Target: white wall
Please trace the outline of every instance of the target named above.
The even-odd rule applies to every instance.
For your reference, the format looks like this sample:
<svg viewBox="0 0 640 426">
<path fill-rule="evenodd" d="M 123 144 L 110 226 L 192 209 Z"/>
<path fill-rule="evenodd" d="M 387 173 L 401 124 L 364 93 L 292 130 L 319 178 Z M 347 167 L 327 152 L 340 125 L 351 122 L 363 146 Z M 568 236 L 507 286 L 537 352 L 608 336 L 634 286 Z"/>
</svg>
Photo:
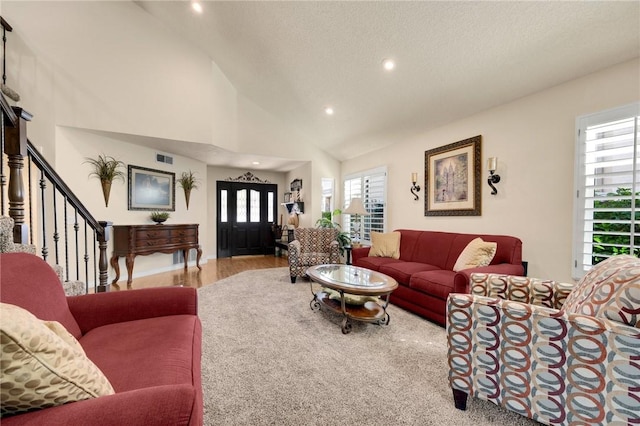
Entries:
<svg viewBox="0 0 640 426">
<path fill-rule="evenodd" d="M 627 104 L 640 99 L 640 61 L 634 60 L 549 89 L 433 130 L 427 131 L 408 139 L 399 138 L 393 146 L 342 163 L 342 175 L 383 165 L 388 165 L 388 204 L 389 208 L 388 229 L 406 228 L 460 232 L 515 235 L 523 240 L 523 259 L 529 262 L 529 276 L 571 281 L 572 245 L 575 129 L 577 116 Z M 482 134 L 482 215 L 478 217 L 424 217 L 424 151 L 472 137 Z M 499 158 L 497 173 L 503 178 L 497 186 L 499 194 L 492 196 L 487 182 L 486 158 L 495 156 Z M 419 201 L 414 201 L 409 191 L 411 172 L 418 172 L 422 188 Z"/>
<path fill-rule="evenodd" d="M 56 170 L 96 219 L 110 221 L 117 225 L 142 224 L 153 224 L 149 217 L 150 211 L 128 210 L 128 190 L 127 179 L 113 181 L 108 208 L 105 206 L 100 181 L 96 178 L 90 178 L 91 166 L 85 163 L 87 157 L 95 158 L 98 153 L 103 153 L 125 162 L 127 166 L 132 165 L 175 173 L 177 179 L 183 171 L 194 171 L 199 182 L 199 188 L 191 192 L 189 210 L 186 209 L 184 191 L 176 183 L 175 202 L 175 211 L 171 212 L 167 223 L 200 223 L 199 238 L 204 260 L 200 263 L 205 263 L 208 256 L 207 231 L 206 225 L 207 215 L 207 171 L 204 163 L 176 155 L 172 165 L 155 162 L 155 150 L 121 141 L 110 137 L 74 128 L 58 127 L 56 141 Z M 158 254 L 136 257 L 134 269 L 134 277 L 180 268 L 172 264 L 172 255 Z M 126 279 L 126 268 L 123 259 L 120 259 L 120 279 Z M 113 241 L 109 241 L 107 253 L 112 254 Z M 110 279 L 114 278 L 114 271 L 110 268 Z M 126 166 L 122 170 L 127 174 Z"/>
<path fill-rule="evenodd" d="M 162 169 L 163 165 L 152 162 L 155 150 L 125 142 L 156 137 L 167 140 L 203 143 L 238 152 L 305 160 L 314 158 L 337 179 L 340 163 L 321 151 L 289 123 L 281 121 L 240 95 L 216 64 L 201 51 L 177 36 L 132 2 L 28 2 L 3 0 L 3 15 L 15 29 L 8 36 L 7 72 L 9 85 L 21 94 L 21 105 L 35 116 L 28 129 L 29 137 L 83 201 L 96 218 L 112 221 L 116 224 L 148 223 L 147 213 L 127 211 L 125 183 L 114 183 L 109 209 L 104 208 L 99 182 L 87 179 L 89 165 L 81 165 L 85 157 L 94 157 L 102 153 L 139 166 Z M 215 256 L 215 183 L 220 170 L 211 172 L 204 163 L 175 155 L 176 174 L 187 168 L 199 171 L 206 185 L 193 194 L 189 212 L 181 210 L 184 197 L 178 192 L 176 210 L 170 221 L 200 223 L 200 239 L 207 258 Z M 171 259 L 165 254 L 136 259 L 135 276 L 165 269 Z M 272 173 L 269 179 L 284 187 L 283 173 Z M 314 185 L 309 185 L 309 208 L 314 210 L 311 195 Z M 310 172 L 304 176 L 308 185 L 311 178 Z"/>
</svg>

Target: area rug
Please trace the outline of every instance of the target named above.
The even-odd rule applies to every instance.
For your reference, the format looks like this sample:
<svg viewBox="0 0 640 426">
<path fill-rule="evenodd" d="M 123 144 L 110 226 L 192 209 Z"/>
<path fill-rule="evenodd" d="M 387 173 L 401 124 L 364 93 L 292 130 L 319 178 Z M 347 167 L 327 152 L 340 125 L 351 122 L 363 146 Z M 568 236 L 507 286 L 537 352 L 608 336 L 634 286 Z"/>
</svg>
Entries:
<svg viewBox="0 0 640 426">
<path fill-rule="evenodd" d="M 344 336 L 341 331 L 341 317 L 324 311 L 311 311 L 309 303 L 312 298 L 309 282 L 302 279 L 291 285 L 287 268 L 245 271 L 199 290 L 199 312 L 203 325 L 203 376 L 205 425 L 347 425 L 370 424 L 403 425 L 536 425 L 539 424 L 484 401 L 470 399 L 466 411 L 455 410 L 447 378 L 445 329 L 393 305 L 389 305 L 390 325 L 383 326 L 354 322 L 352 332 Z"/>
</svg>

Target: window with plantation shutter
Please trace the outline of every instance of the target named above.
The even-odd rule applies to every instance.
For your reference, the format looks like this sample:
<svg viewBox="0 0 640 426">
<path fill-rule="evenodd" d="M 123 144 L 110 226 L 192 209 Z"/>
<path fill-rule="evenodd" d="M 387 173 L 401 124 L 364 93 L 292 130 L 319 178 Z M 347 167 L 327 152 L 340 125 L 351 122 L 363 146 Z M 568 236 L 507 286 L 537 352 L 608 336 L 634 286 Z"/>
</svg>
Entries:
<svg viewBox="0 0 640 426">
<path fill-rule="evenodd" d="M 580 278 L 594 265 L 611 256 L 618 254 L 640 254 L 640 166 L 638 152 L 639 136 L 640 103 L 578 118 L 578 140 L 576 152 L 576 188 L 573 278 Z"/>
<path fill-rule="evenodd" d="M 371 238 L 371 231 L 384 232 L 386 223 L 385 214 L 386 216 L 386 167 L 383 167 L 347 176 L 344 181 L 344 199 L 343 210 L 349 206 L 352 198 L 361 198 L 366 209 L 371 215 L 363 216 L 358 218 L 362 225 L 361 237 L 363 242 L 370 244 Z M 343 220 L 343 230 L 350 233 L 357 227 L 356 218 L 349 215 L 344 215 Z"/>
</svg>

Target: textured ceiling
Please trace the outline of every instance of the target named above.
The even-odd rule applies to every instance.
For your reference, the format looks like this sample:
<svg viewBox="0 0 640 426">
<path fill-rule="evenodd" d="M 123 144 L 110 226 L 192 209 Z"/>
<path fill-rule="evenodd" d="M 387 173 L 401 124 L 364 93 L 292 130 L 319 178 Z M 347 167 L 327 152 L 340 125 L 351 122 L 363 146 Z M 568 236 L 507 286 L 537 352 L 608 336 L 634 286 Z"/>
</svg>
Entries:
<svg viewBox="0 0 640 426">
<path fill-rule="evenodd" d="M 640 2 L 357 2 L 203 2 L 204 14 L 194 14 L 188 3 L 177 1 L 143 2 L 139 5 L 208 53 L 240 93 L 271 113 L 297 125 L 305 134 L 312 135 L 338 159 L 347 159 L 394 142 L 399 138 L 455 120 L 630 59 L 640 56 Z M 381 68 L 383 57 L 397 60 L 397 68 L 389 74 Z M 323 114 L 323 107 L 329 104 L 337 111 L 331 118 Z"/>
<path fill-rule="evenodd" d="M 389 1 L 204 1 L 202 15 L 194 13 L 188 1 L 134 1 L 137 5 L 158 19 L 179 37 L 187 39 L 207 53 L 241 94 L 309 138 L 339 160 L 348 159 L 393 143 L 410 136 L 576 78 L 640 56 L 640 1 L 547 1 L 543 2 Z M 234 154 L 219 150 L 211 153 L 198 152 L 198 157 L 212 164 L 234 164 Z M 300 164 L 281 159 L 263 159 L 264 164 L 257 168 L 287 170 Z M 383 71 L 381 63 L 384 58 L 395 58 L 398 67 L 391 73 Z M 333 105 L 335 116 L 328 117 L 322 112 L 325 105 Z M 136 141 L 162 149 L 161 141 Z M 199 151 L 196 146 L 187 146 L 189 152 Z M 172 153 L 194 156 L 185 151 Z"/>
</svg>

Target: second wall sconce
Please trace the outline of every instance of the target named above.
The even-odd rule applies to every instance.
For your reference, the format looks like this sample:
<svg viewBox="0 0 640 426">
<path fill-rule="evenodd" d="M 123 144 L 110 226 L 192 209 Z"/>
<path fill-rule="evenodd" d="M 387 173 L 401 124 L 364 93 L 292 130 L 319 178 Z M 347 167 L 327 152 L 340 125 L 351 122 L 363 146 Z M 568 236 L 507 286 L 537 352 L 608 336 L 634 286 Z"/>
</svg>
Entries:
<svg viewBox="0 0 640 426">
<path fill-rule="evenodd" d="M 500 183 L 500 176 L 495 173 L 497 166 L 497 157 L 489 157 L 487 164 L 487 168 L 490 174 L 487 181 L 492 190 L 491 195 L 497 195 L 497 190 L 494 184 Z"/>
<path fill-rule="evenodd" d="M 411 176 L 412 186 L 410 190 L 411 192 L 414 196 L 414 200 L 419 200 L 419 196 L 417 194 L 420 190 L 421 189 L 419 185 L 417 185 L 418 174 L 414 172 L 413 172 Z"/>
</svg>

